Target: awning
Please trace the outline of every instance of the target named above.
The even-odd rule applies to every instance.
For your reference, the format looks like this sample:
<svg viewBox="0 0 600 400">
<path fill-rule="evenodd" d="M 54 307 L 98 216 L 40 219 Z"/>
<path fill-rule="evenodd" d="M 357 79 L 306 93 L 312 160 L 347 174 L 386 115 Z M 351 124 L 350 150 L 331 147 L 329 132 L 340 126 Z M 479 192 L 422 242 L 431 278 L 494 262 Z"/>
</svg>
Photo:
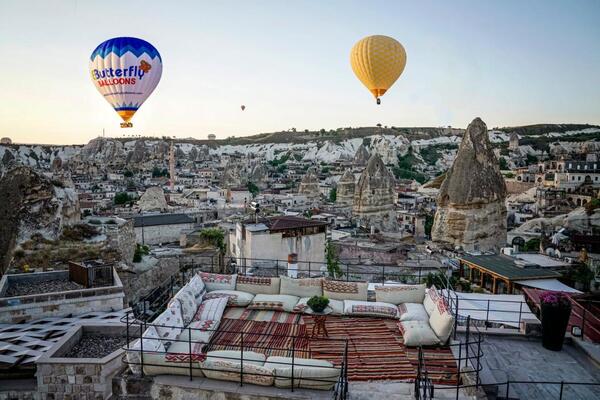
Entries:
<svg viewBox="0 0 600 400">
<path fill-rule="evenodd" d="M 545 290 L 554 291 L 558 291 L 572 293 L 583 293 L 564 284 L 556 279 L 531 279 L 533 280 L 528 280 L 514 281 L 517 283 L 524 286 Z"/>
</svg>

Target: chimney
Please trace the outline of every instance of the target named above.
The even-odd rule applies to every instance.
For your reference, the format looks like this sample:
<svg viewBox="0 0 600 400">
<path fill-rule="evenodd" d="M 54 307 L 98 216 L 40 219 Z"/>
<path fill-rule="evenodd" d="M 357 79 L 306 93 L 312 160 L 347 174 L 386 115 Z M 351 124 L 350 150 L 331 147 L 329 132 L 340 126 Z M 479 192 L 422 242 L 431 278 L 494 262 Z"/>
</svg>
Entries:
<svg viewBox="0 0 600 400">
<path fill-rule="evenodd" d="M 298 266 L 298 256 L 296 253 L 292 253 L 288 255 L 288 269 L 287 267 L 288 273 L 288 277 L 293 278 L 297 278 Z"/>
</svg>

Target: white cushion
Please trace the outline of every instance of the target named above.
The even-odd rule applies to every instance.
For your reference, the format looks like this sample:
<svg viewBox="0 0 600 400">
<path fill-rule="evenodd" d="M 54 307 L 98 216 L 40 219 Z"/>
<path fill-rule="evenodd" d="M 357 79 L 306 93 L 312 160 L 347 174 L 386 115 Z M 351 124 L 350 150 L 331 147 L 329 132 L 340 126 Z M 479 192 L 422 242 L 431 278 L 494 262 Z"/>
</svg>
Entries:
<svg viewBox="0 0 600 400">
<path fill-rule="evenodd" d="M 344 315 L 344 301 L 329 299 L 329 303 L 328 305 L 332 310 L 331 315 Z M 309 308 L 307 304 L 308 300 L 312 297 L 302 297 L 297 303 L 294 307 L 293 312 L 299 313 L 303 313 Z"/>
<path fill-rule="evenodd" d="M 396 305 L 382 302 L 373 302 L 349 300 L 344 300 L 344 315 L 361 316 L 370 316 L 388 318 L 398 318 L 398 309 Z"/>
<path fill-rule="evenodd" d="M 190 337 L 190 331 L 191 333 L 191 342 L 194 353 L 201 353 L 204 345 L 210 342 L 210 340 L 220 325 L 220 321 L 210 320 L 203 320 L 201 321 L 192 321 L 188 327 L 186 327 L 178 338 L 179 341 L 188 342 Z"/>
<path fill-rule="evenodd" d="M 168 351 L 169 347 L 180 334 L 184 326 L 180 302 L 174 298 L 169 304 L 166 310 L 157 317 L 152 323 L 155 327 L 158 334 L 166 350 Z"/>
<path fill-rule="evenodd" d="M 399 305 L 398 304 L 399 318 L 402 321 L 418 321 L 429 322 L 429 316 L 424 307 L 423 304 L 417 303 L 403 303 Z"/>
<path fill-rule="evenodd" d="M 172 344 L 167 353 L 147 353 L 144 348 L 144 373 L 150 376 L 161 375 L 178 375 L 189 376 L 190 372 L 190 356 L 192 361 L 192 376 L 203 377 L 200 362 L 204 356 L 201 352 L 197 351 L 192 347 L 192 352 L 190 354 L 189 343 L 177 341 Z"/>
<path fill-rule="evenodd" d="M 241 352 L 236 350 L 225 350 L 221 351 L 212 351 L 207 353 L 207 358 L 202 364 L 202 368 L 205 376 L 209 378 L 236 382 L 240 382 L 240 372 L 242 371 Z M 259 353 L 248 351 L 243 351 L 243 382 L 248 383 L 265 386 L 269 386 L 273 385 L 274 378 L 272 369 L 264 367 L 265 356 Z"/>
<path fill-rule="evenodd" d="M 419 346 L 436 345 L 440 344 L 440 341 L 427 322 L 419 321 L 402 321 L 397 324 L 402 335 L 405 346 Z"/>
<path fill-rule="evenodd" d="M 254 294 L 236 290 L 215 290 L 204 295 L 205 300 L 213 299 L 223 297 L 227 297 L 228 299 L 227 306 L 233 306 L 244 307 L 251 303 L 251 302 L 255 296 Z"/>
<path fill-rule="evenodd" d="M 129 367 L 133 373 L 137 375 L 141 374 L 142 369 L 141 364 L 141 348 L 143 347 L 144 353 L 149 352 L 149 353 L 154 352 L 164 353 L 166 351 L 154 326 L 149 326 L 142 336 L 142 344 L 139 338 L 130 344 L 129 348 L 126 355 Z"/>
<path fill-rule="evenodd" d="M 228 297 L 217 297 L 219 298 L 204 300 L 198 308 L 193 318 L 193 321 L 206 321 L 204 320 L 220 321 L 228 302 Z"/>
<path fill-rule="evenodd" d="M 247 308 L 250 309 L 266 310 L 281 311 L 292 312 L 294 308 L 298 302 L 299 298 L 297 296 L 283 295 L 277 295 L 257 294 Z"/>
<path fill-rule="evenodd" d="M 216 290 L 235 290 L 236 286 L 237 274 L 230 275 L 210 273 L 204 272 L 199 272 L 200 276 L 204 283 L 208 292 Z"/>
<path fill-rule="evenodd" d="M 323 295 L 330 299 L 339 300 L 352 300 L 367 301 L 368 289 L 368 283 L 364 282 L 350 282 L 331 280 L 323 280 Z"/>
<path fill-rule="evenodd" d="M 205 285 L 201 277 L 196 273 L 192 278 L 188 284 L 192 291 L 197 307 L 201 304 L 203 297 L 207 290 Z"/>
<path fill-rule="evenodd" d="M 280 278 L 276 277 L 269 277 L 251 276 L 239 275 L 237 279 L 236 286 L 235 290 L 255 294 L 279 294 L 280 286 Z"/>
<path fill-rule="evenodd" d="M 306 297 L 319 296 L 323 296 L 322 282 L 322 278 L 306 278 L 296 279 L 285 277 L 281 277 L 280 290 L 279 294 L 297 296 L 302 298 Z"/>
<path fill-rule="evenodd" d="M 294 365 L 293 372 L 294 388 L 302 388 L 326 390 L 332 389 L 335 385 L 340 375 L 340 369 L 334 367 L 332 363 L 323 360 L 300 358 L 293 358 Z M 274 370 L 275 382 L 275 387 L 286 388 L 292 387 L 292 357 L 286 357 L 271 356 L 267 360 L 263 367 Z"/>
<path fill-rule="evenodd" d="M 422 303 L 425 296 L 425 284 L 421 285 L 390 285 L 376 286 L 375 291 L 376 301 L 390 303 L 397 305 L 403 303 Z"/>
<path fill-rule="evenodd" d="M 429 323 L 432 329 L 438 337 L 442 343 L 445 343 L 448 339 L 452 331 L 454 319 L 448 308 L 444 299 L 440 298 L 436 304 L 436 307 L 431 314 L 429 319 Z"/>
<path fill-rule="evenodd" d="M 190 323 L 194 316 L 198 306 L 196 303 L 194 295 L 192 290 L 189 285 L 185 285 L 175 294 L 174 298 L 180 302 L 184 326 L 186 326 Z"/>
<path fill-rule="evenodd" d="M 426 294 L 423 301 L 423 304 L 428 315 L 432 315 L 431 314 L 436 307 L 437 302 L 440 297 L 436 288 L 433 284 L 432 287 L 426 290 Z"/>
</svg>

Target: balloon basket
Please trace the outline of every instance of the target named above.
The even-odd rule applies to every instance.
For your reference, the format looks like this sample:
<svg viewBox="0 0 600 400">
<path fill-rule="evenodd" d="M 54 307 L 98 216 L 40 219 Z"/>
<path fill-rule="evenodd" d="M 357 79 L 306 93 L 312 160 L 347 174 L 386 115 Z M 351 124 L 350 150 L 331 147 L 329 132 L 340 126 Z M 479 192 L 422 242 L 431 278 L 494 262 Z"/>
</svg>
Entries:
<svg viewBox="0 0 600 400">
<path fill-rule="evenodd" d="M 120 124 L 121 128 L 132 128 L 133 126 L 134 125 L 130 122 L 124 122 Z"/>
</svg>

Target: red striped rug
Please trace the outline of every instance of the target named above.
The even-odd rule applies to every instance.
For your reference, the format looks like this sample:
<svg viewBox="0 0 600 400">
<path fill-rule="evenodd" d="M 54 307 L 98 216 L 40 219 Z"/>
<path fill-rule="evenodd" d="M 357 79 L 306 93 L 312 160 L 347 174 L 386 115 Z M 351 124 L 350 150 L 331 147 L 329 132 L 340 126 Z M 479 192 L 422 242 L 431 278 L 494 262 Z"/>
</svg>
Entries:
<svg viewBox="0 0 600 400">
<path fill-rule="evenodd" d="M 302 315 L 280 311 L 258 310 L 254 310 L 243 307 L 228 307 L 225 311 L 223 318 L 228 319 L 236 319 L 271 322 L 294 324 L 300 323 Z"/>
<path fill-rule="evenodd" d="M 217 331 L 204 351 L 225 350 L 239 350 L 242 343 L 242 335 L 239 333 L 243 332 L 243 346 L 245 350 L 253 351 L 264 354 L 267 356 L 292 356 L 292 348 L 295 347 L 295 357 L 304 358 L 309 358 L 309 348 L 305 325 L 273 322 L 231 319 L 223 319 Z"/>
</svg>

